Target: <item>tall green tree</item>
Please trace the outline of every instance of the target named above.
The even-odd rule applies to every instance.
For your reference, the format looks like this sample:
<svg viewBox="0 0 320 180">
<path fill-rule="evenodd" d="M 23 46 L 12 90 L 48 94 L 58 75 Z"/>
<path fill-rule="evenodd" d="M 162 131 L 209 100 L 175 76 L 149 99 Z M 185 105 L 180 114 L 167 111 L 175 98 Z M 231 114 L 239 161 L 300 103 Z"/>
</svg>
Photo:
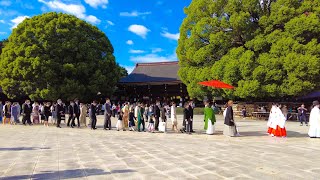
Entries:
<svg viewBox="0 0 320 180">
<path fill-rule="evenodd" d="M 51 12 L 30 18 L 25 20 L 14 29 L 2 51 L 0 65 L 0 85 L 3 91 L 8 97 L 13 98 L 26 95 L 33 99 L 39 99 L 54 100 L 58 98 L 62 98 L 66 100 L 72 99 L 77 97 L 86 101 L 96 98 L 97 93 L 100 92 L 104 95 L 111 95 L 121 75 L 121 67 L 115 62 L 114 49 L 106 35 L 96 27 L 89 24 L 71 15 L 60 13 Z"/>
<path fill-rule="evenodd" d="M 201 97 L 206 94 L 221 95 L 227 97 L 252 98 L 264 98 L 301 95 L 320 88 L 320 21 L 320 0 L 279 0 L 275 1 L 265 0 L 217 0 L 213 1 L 203 0 L 193 0 L 189 7 L 185 8 L 186 17 L 180 29 L 180 37 L 177 50 L 180 65 L 179 76 L 187 86 L 189 94 L 193 97 Z M 198 82 L 212 79 L 218 79 L 237 87 L 234 91 L 226 90 L 218 90 L 199 86 Z"/>
</svg>

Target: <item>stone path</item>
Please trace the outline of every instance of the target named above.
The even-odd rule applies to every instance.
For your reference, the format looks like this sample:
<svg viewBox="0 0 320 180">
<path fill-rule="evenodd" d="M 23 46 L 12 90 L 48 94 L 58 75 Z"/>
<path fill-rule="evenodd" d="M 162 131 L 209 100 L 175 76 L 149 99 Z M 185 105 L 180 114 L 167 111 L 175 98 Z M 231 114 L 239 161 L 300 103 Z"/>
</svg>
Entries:
<svg viewBox="0 0 320 180">
<path fill-rule="evenodd" d="M 6 180 L 11 179 L 135 179 L 211 179 L 295 179 L 320 179 L 320 139 L 311 139 L 307 137 L 308 127 L 302 126 L 295 122 L 287 122 L 288 138 L 272 138 L 265 135 L 266 121 L 242 120 L 237 121 L 242 137 L 233 138 L 222 136 L 223 125 L 221 116 L 219 116 L 215 135 L 208 136 L 202 131 L 203 121 L 203 116 L 196 116 L 195 121 L 196 133 L 192 135 L 171 133 L 147 133 L 131 132 L 103 131 L 101 127 L 102 117 L 98 120 L 100 128 L 94 132 L 86 128 L 78 129 L 72 129 L 64 127 L 60 129 L 52 127 L 46 128 L 42 126 L 20 126 L 0 125 L 0 179 Z M 117 123 L 114 118 L 113 124 Z"/>
</svg>

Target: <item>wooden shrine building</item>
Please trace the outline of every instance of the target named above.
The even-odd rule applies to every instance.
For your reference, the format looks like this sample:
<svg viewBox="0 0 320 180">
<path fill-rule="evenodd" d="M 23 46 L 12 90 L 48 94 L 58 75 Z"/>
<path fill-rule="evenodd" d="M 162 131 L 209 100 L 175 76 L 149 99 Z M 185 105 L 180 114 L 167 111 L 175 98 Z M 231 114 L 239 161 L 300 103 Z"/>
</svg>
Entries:
<svg viewBox="0 0 320 180">
<path fill-rule="evenodd" d="M 187 98 L 188 94 L 186 88 L 186 86 L 182 83 L 177 74 L 178 72 L 179 66 L 178 62 L 158 62 L 154 63 L 137 63 L 134 69 L 128 76 L 121 79 L 118 86 L 117 96 L 121 96 L 120 100 L 135 101 L 153 101 L 157 100 L 166 101 L 175 101 L 179 102 L 184 99 Z"/>
</svg>

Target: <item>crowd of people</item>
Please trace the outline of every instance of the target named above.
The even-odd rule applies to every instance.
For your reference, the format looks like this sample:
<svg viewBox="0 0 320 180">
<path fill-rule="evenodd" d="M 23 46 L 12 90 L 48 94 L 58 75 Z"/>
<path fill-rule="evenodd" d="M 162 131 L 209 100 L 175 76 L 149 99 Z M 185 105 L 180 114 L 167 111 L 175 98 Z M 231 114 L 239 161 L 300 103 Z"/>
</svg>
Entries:
<svg viewBox="0 0 320 180">
<path fill-rule="evenodd" d="M 31 104 L 30 100 L 26 100 L 21 106 L 16 102 L 12 102 L 6 101 L 4 105 L 0 100 L 0 120 L 5 124 L 9 124 L 16 125 L 20 123 L 24 125 L 42 124 L 48 128 L 50 122 L 58 128 L 61 128 L 61 121 L 64 121 L 68 127 L 72 128 L 84 126 L 96 131 L 97 116 L 102 110 L 104 117 L 103 130 L 112 130 L 111 117 L 117 118 L 116 130 L 146 132 L 144 131 L 153 132 L 159 131 L 166 132 L 167 126 L 170 123 L 172 131 L 190 134 L 194 132 L 193 124 L 194 116 L 194 105 L 193 101 L 186 102 L 183 107 L 183 117 L 180 130 L 178 127 L 177 110 L 177 106 L 175 102 L 167 103 L 162 103 L 159 101 L 150 104 L 137 102 L 133 104 L 126 102 L 122 104 L 112 104 L 108 98 L 102 106 L 95 101 L 90 104 L 80 103 L 78 99 L 69 102 L 68 106 L 59 99 L 55 102 L 47 102 L 41 103 L 35 102 Z M 274 104 L 270 110 L 269 120 L 267 124 L 268 128 L 268 134 L 273 137 L 287 137 L 285 125 L 287 117 L 280 105 Z M 229 101 L 223 113 L 224 119 L 224 127 L 223 134 L 230 137 L 240 136 L 235 120 L 233 110 L 233 101 Z M 216 109 L 210 101 L 204 101 L 204 129 L 207 134 L 214 134 L 216 118 L 215 115 Z M 320 115 L 319 102 L 314 100 L 312 109 L 310 113 L 309 137 L 320 137 Z M 301 125 L 304 121 L 308 125 L 306 113 L 307 109 L 303 105 L 298 109 Z M 18 119 L 22 115 L 22 122 Z M 86 121 L 89 116 L 89 122 Z"/>
</svg>

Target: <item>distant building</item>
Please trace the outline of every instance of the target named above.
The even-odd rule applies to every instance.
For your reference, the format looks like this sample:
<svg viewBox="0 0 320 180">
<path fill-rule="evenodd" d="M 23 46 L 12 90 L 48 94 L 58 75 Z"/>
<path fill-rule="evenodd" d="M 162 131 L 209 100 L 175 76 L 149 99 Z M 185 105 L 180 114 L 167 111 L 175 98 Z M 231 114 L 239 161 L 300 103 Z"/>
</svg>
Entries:
<svg viewBox="0 0 320 180">
<path fill-rule="evenodd" d="M 154 63 L 140 63 L 136 64 L 135 69 L 128 76 L 121 79 L 118 85 L 118 89 L 116 94 L 119 100 L 124 101 L 124 100 L 131 101 L 153 101 L 157 100 L 168 101 L 175 101 L 179 102 L 184 99 L 188 97 L 186 86 L 182 83 L 177 74 L 179 69 L 179 65 L 178 62 L 158 62 Z"/>
</svg>

